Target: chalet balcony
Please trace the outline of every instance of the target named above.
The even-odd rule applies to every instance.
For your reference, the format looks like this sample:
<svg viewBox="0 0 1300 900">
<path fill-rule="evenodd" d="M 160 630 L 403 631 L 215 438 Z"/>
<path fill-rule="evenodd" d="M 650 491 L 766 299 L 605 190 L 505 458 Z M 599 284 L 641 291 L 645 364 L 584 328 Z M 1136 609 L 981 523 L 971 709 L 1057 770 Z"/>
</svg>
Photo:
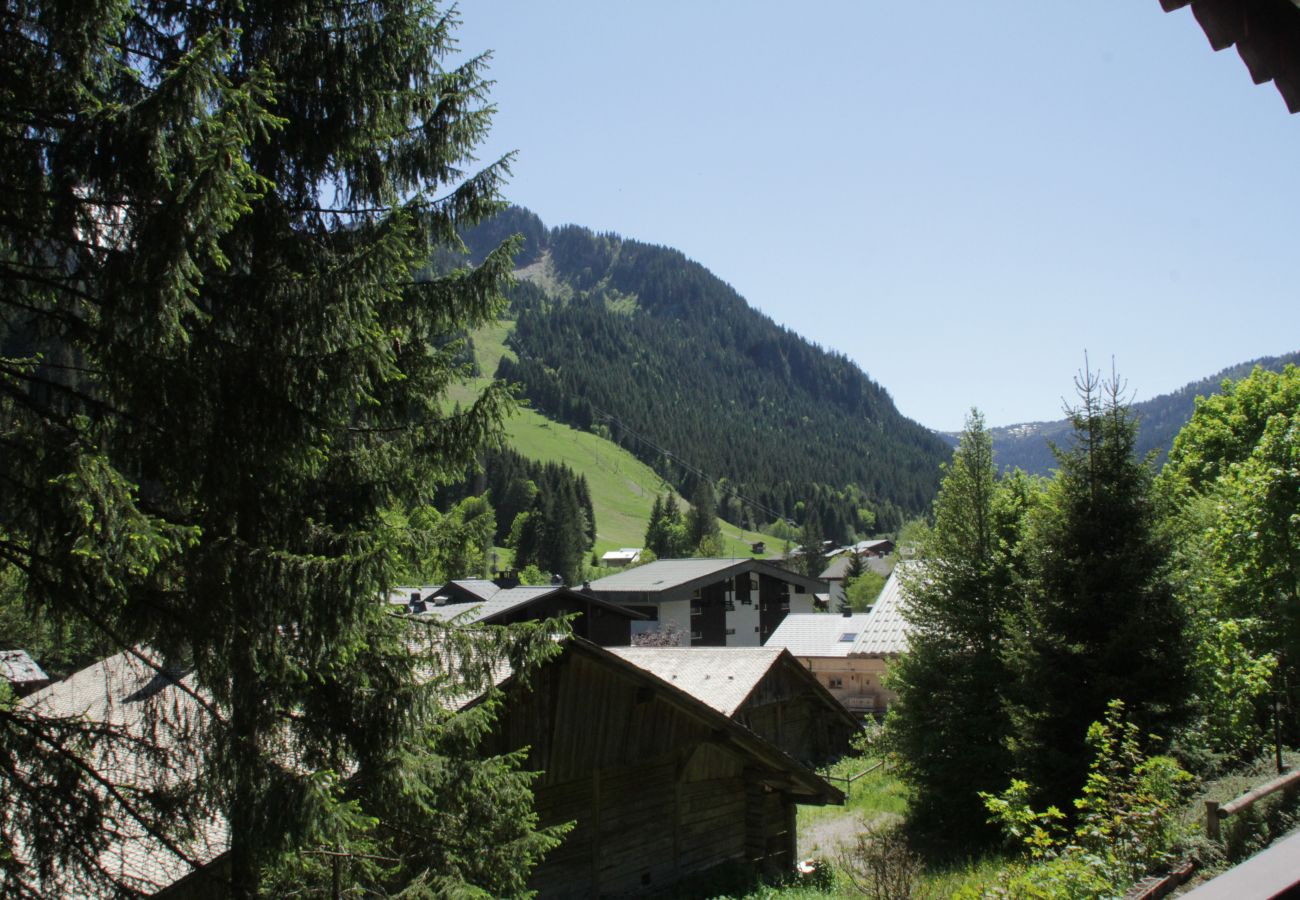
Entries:
<svg viewBox="0 0 1300 900">
<path fill-rule="evenodd" d="M 875 712 L 884 708 L 884 704 L 876 693 L 868 694 L 851 694 L 839 695 L 838 698 L 850 712 L 867 713 Z"/>
</svg>

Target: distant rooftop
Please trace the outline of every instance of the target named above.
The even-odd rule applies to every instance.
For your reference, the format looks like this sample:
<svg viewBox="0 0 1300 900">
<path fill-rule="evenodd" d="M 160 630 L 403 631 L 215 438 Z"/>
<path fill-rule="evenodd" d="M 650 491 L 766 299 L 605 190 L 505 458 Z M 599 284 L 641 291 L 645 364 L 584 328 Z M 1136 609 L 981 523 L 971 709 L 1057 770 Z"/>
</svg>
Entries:
<svg viewBox="0 0 1300 900">
<path fill-rule="evenodd" d="M 25 650 L 16 649 L 0 651 L 0 677 L 14 685 L 23 685 L 51 681 L 47 675 Z"/>
<path fill-rule="evenodd" d="M 702 587 L 743 572 L 759 572 L 803 587 L 812 593 L 825 588 L 825 583 L 763 561 L 746 558 L 690 558 L 659 560 L 598 579 L 589 585 L 590 590 L 598 595 L 617 595 L 619 600 L 626 602 L 635 599 L 634 595 L 643 595 L 646 600 L 676 599 L 698 587 Z"/>
</svg>

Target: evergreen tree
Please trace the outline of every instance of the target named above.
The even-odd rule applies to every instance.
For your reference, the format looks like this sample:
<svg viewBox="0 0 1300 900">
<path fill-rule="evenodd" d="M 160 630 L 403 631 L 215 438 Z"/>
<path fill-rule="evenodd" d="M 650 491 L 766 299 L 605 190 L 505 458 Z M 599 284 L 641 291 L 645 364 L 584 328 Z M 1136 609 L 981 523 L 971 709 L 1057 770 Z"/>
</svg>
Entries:
<svg viewBox="0 0 1300 900">
<path fill-rule="evenodd" d="M 853 608 L 850 598 L 850 592 L 854 585 L 866 574 L 867 570 L 861 556 L 856 552 L 850 550 L 849 557 L 842 582 L 843 595 L 838 605 L 837 611 L 841 613 L 851 612 Z"/>
<path fill-rule="evenodd" d="M 1070 413 L 1075 438 L 1071 447 L 1057 451 L 1059 469 L 1032 521 L 1028 555 L 1031 578 L 1026 603 L 1013 632 L 1017 640 L 1007 656 L 1020 684 L 1010 706 L 1013 718 L 1012 746 L 1018 772 L 1041 792 L 1044 801 L 1063 806 L 1080 792 L 1089 765 L 1085 737 L 1090 724 L 1102 719 L 1111 700 L 1122 700 L 1136 725 L 1165 737 L 1186 713 L 1188 651 L 1184 637 L 1184 616 L 1168 578 L 1169 552 L 1159 530 L 1151 494 L 1152 475 L 1148 464 L 1134 455 L 1137 426 L 1114 378 L 1107 382 L 1087 370 L 1075 379 L 1080 405 Z"/>
<path fill-rule="evenodd" d="M 481 56 L 447 66 L 456 20 L 427 2 L 86 0 L 10 7 L 0 28 L 6 116 L 0 127 L 0 317 L 5 345 L 0 367 L 0 434 L 6 453 L 2 548 L 36 617 L 90 629 L 122 648 L 146 643 L 192 667 L 212 710 L 194 799 L 103 792 L 70 755 L 79 742 L 28 711 L 0 704 L 0 774 L 6 799 L 0 893 L 42 895 L 41 876 L 53 860 L 81 864 L 106 895 L 129 891 L 97 859 L 108 817 L 135 821 L 164 837 L 214 810 L 230 823 L 229 894 L 256 897 L 264 867 L 308 844 L 327 847 L 326 879 L 425 880 L 450 893 L 472 884 L 493 894 L 517 892 L 547 838 L 535 834 L 525 778 L 508 759 L 490 769 L 502 788 L 452 827 L 433 819 L 443 788 L 422 778 L 432 768 L 457 769 L 491 719 L 492 702 L 454 726 L 444 716 L 441 694 L 491 688 L 473 647 L 449 632 L 436 641 L 465 660 L 462 683 L 428 677 L 408 632 L 377 601 L 415 561 L 418 537 L 393 526 L 389 513 L 407 514 L 441 482 L 459 476 L 509 404 L 504 387 L 491 386 L 469 407 L 448 412 L 442 401 L 461 353 L 450 337 L 495 315 L 510 248 L 497 248 L 479 266 L 431 278 L 421 271 L 433 247 L 457 243 L 456 230 L 495 210 L 503 163 L 464 175 L 490 118 Z M 522 664 L 550 646 L 542 637 L 509 653 Z M 389 815 L 397 829 L 361 836 L 362 823 Z M 23 785 L 58 785 L 58 796 L 31 795 Z M 34 868 L 10 865 L 18 846 Z M 396 860 L 380 872 L 367 862 Z"/>
<path fill-rule="evenodd" d="M 904 572 L 907 600 L 903 611 L 909 623 L 909 650 L 891 670 L 890 681 L 899 698 L 890 710 L 888 730 L 904 776 L 913 792 L 910 814 L 916 827 L 933 837 L 973 840 L 990 834 L 980 793 L 1004 787 L 1012 760 L 1005 744 L 1011 729 L 1003 704 L 1014 677 L 1004 664 L 1006 618 L 1020 602 L 1020 547 L 1024 518 L 1034 499 L 1034 485 L 1019 473 L 999 482 L 992 456 L 992 441 L 977 410 L 972 412 L 934 504 L 934 525 L 921 548 L 923 562 Z"/>
<path fill-rule="evenodd" d="M 800 532 L 801 554 L 798 560 L 798 570 L 809 578 L 818 578 L 827 565 L 823 552 L 823 534 L 818 517 L 810 511 L 805 511 L 805 518 Z"/>
<path fill-rule="evenodd" d="M 659 559 L 679 558 L 688 555 L 690 548 L 687 542 L 686 528 L 674 494 L 670 490 L 662 500 L 657 497 L 647 529 L 646 538 L 646 547 Z"/>
<path fill-rule="evenodd" d="M 706 478 L 700 478 L 691 497 L 691 507 L 686 516 L 686 546 L 697 550 L 707 539 L 720 535 L 720 528 L 717 521 L 716 500 L 712 484 Z"/>
</svg>

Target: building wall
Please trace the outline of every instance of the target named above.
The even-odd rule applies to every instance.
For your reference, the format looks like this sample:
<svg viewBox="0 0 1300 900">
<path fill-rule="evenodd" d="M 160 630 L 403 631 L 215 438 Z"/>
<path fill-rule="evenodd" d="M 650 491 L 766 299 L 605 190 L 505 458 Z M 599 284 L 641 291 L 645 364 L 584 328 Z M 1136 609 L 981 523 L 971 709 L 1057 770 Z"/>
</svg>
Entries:
<svg viewBox="0 0 1300 900">
<path fill-rule="evenodd" d="M 732 718 L 780 748 L 796 759 L 810 766 L 819 766 L 838 759 L 850 751 L 850 740 L 860 727 L 852 719 L 827 707 L 828 701 L 798 672 L 790 670 L 796 663 L 777 667 L 761 681 Z"/>
<path fill-rule="evenodd" d="M 759 778 L 745 772 L 746 758 L 718 741 L 708 720 L 687 714 L 631 675 L 584 655 L 570 654 L 536 672 L 530 689 L 513 690 L 488 749 L 496 752 L 529 747 L 528 768 L 540 771 L 535 787 L 535 806 L 542 826 L 573 821 L 573 829 L 537 869 L 529 883 L 544 897 L 622 896 L 660 891 L 683 876 L 731 861 L 789 867 L 795 851 L 792 808 L 785 795 L 764 788 Z"/>
<path fill-rule="evenodd" d="M 888 668 L 888 661 L 879 657 L 799 657 L 799 661 L 808 668 L 829 691 L 853 713 L 882 713 L 896 698 L 896 694 L 883 687 L 882 679 Z"/>
</svg>

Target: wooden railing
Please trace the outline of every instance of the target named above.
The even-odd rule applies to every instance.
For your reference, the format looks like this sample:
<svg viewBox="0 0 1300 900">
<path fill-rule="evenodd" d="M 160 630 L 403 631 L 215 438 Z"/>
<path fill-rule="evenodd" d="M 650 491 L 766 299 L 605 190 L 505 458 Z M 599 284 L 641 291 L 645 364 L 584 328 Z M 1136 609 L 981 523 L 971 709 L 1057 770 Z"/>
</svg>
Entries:
<svg viewBox="0 0 1300 900">
<path fill-rule="evenodd" d="M 1300 785 L 1300 769 L 1280 776 L 1222 806 L 1216 801 L 1205 800 L 1206 816 L 1206 834 L 1209 839 L 1215 841 L 1220 840 L 1222 821 L 1234 814 L 1250 807 L 1263 798 L 1276 792 Z"/>
<path fill-rule="evenodd" d="M 826 780 L 843 782 L 846 786 L 844 792 L 847 798 L 851 797 L 852 787 L 854 783 L 862 778 L 879 770 L 886 766 L 889 760 L 887 759 L 882 759 L 866 769 L 852 776 L 843 776 L 827 775 L 823 776 Z"/>
</svg>

